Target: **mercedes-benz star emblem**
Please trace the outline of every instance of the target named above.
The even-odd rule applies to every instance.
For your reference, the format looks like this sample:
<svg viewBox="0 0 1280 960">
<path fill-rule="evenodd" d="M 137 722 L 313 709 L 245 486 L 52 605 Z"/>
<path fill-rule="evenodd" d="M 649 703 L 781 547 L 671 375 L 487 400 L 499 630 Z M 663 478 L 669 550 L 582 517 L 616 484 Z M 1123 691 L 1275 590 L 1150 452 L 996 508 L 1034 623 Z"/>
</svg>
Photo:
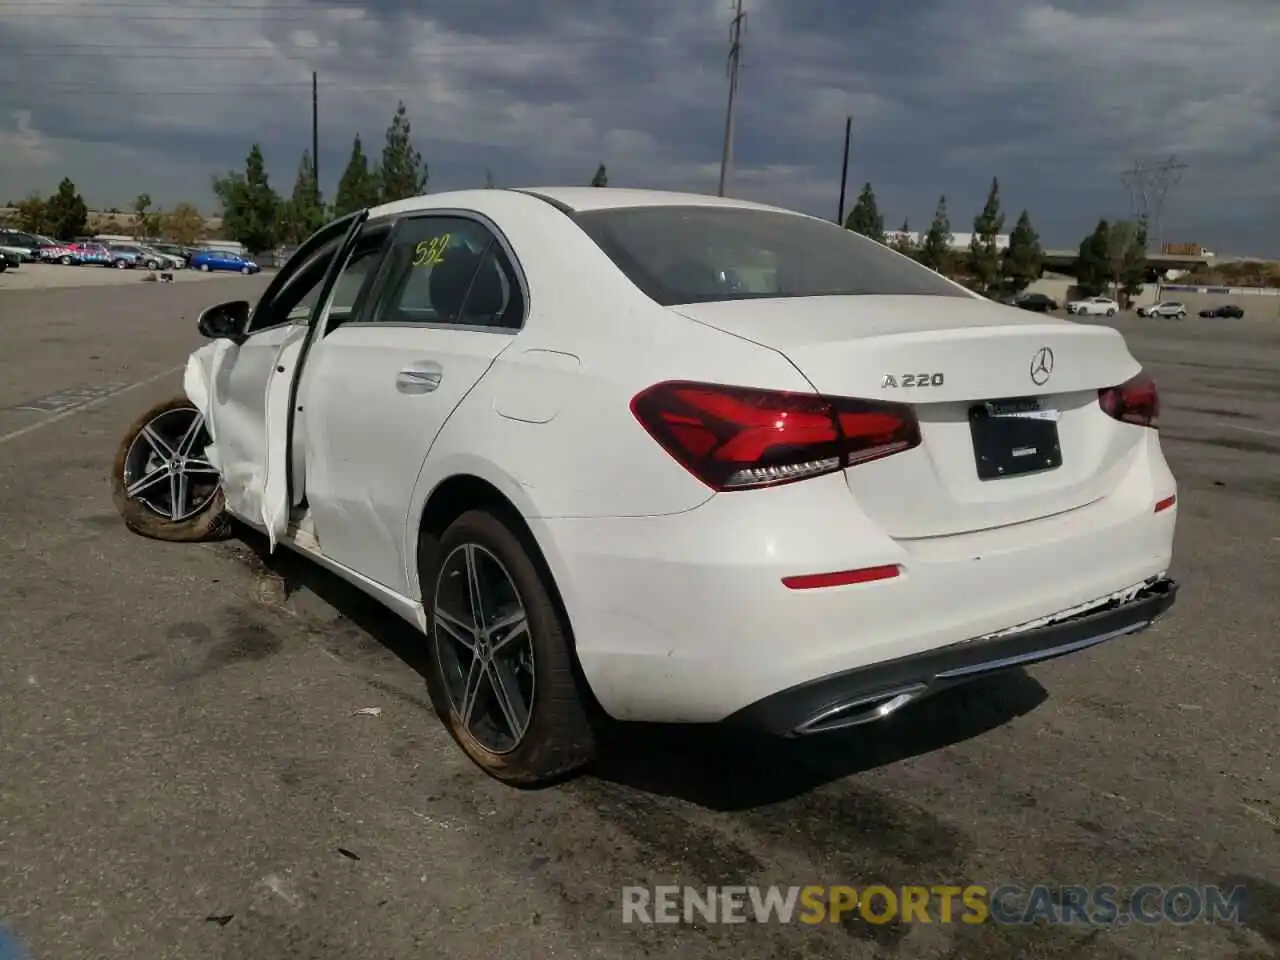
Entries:
<svg viewBox="0 0 1280 960">
<path fill-rule="evenodd" d="M 1030 366 L 1030 376 L 1034 384 L 1038 386 L 1044 385 L 1049 380 L 1054 367 L 1054 353 L 1049 347 L 1041 347 L 1033 357 Z"/>
</svg>

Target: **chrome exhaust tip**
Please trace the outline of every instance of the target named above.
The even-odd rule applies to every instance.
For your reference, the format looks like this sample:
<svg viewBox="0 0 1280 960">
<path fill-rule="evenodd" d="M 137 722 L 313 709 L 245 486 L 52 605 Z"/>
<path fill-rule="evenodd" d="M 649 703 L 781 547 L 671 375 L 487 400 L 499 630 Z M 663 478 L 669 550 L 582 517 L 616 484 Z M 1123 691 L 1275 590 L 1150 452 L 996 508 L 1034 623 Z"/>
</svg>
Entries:
<svg viewBox="0 0 1280 960">
<path fill-rule="evenodd" d="M 805 736 L 819 734 L 882 721 L 923 696 L 929 690 L 926 684 L 915 684 L 838 703 L 821 711 L 802 723 L 794 729 L 793 736 Z"/>
</svg>

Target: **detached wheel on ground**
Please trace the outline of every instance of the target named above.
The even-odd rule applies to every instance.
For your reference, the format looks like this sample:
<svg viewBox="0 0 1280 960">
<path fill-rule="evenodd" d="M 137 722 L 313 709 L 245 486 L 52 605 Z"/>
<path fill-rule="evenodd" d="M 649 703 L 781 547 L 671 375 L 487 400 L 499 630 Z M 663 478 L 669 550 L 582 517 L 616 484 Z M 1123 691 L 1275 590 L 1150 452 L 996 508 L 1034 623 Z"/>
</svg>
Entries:
<svg viewBox="0 0 1280 960">
<path fill-rule="evenodd" d="M 421 585 L 427 617 L 429 650 L 428 684 L 433 705 L 462 749 L 489 774 L 506 783 L 530 786 L 564 777 L 594 760 L 596 744 L 587 704 L 577 685 L 569 629 L 552 597 L 552 589 L 519 536 L 498 517 L 483 510 L 462 514 L 438 540 L 422 549 Z"/>
<path fill-rule="evenodd" d="M 223 538 L 231 532 L 218 474 L 204 456 L 210 438 L 202 415 L 183 394 L 153 406 L 130 426 L 116 451 L 111 474 L 113 500 L 127 527 L 135 533 L 162 541 L 193 542 Z"/>
</svg>

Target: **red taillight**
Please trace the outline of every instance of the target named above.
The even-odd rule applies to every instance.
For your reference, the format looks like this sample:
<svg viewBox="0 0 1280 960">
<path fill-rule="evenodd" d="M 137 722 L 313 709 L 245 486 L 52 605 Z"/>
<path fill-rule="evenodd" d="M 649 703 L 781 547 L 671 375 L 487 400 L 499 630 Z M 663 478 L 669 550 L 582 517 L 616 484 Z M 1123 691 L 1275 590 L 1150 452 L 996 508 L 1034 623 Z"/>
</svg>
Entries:
<svg viewBox="0 0 1280 960">
<path fill-rule="evenodd" d="M 897 404 L 690 382 L 664 382 L 641 392 L 630 403 L 634 416 L 663 448 L 704 484 L 718 491 L 765 487 L 822 475 L 910 449 L 920 443 L 919 425 L 910 407 Z"/>
<path fill-rule="evenodd" d="M 1108 415 L 1120 421 L 1154 428 L 1160 412 L 1158 393 L 1154 382 L 1146 373 L 1141 372 L 1120 386 L 1099 390 L 1099 401 L 1102 408 Z"/>
</svg>

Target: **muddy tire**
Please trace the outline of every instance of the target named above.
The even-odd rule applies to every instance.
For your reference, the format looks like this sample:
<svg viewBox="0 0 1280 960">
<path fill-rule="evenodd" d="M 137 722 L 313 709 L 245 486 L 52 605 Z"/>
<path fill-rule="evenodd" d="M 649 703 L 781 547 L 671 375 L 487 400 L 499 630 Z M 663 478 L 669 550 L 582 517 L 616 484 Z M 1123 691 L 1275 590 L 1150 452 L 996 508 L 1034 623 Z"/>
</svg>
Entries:
<svg viewBox="0 0 1280 960">
<path fill-rule="evenodd" d="M 130 426 L 119 444 L 111 469 L 112 496 L 117 509 L 130 531 L 153 539 L 175 542 L 196 542 L 223 539 L 232 532 L 218 476 L 204 458 L 204 449 L 209 441 L 201 416 L 185 395 L 179 395 L 151 407 Z"/>
<path fill-rule="evenodd" d="M 569 628 L 555 599 L 549 576 L 530 556 L 536 549 L 493 513 L 471 510 L 455 520 L 438 540 L 420 546 L 420 575 L 428 628 L 428 686 L 433 706 L 462 750 L 492 777 L 511 785 L 532 786 L 557 781 L 589 764 L 597 753 L 588 699 L 580 687 Z"/>
</svg>

